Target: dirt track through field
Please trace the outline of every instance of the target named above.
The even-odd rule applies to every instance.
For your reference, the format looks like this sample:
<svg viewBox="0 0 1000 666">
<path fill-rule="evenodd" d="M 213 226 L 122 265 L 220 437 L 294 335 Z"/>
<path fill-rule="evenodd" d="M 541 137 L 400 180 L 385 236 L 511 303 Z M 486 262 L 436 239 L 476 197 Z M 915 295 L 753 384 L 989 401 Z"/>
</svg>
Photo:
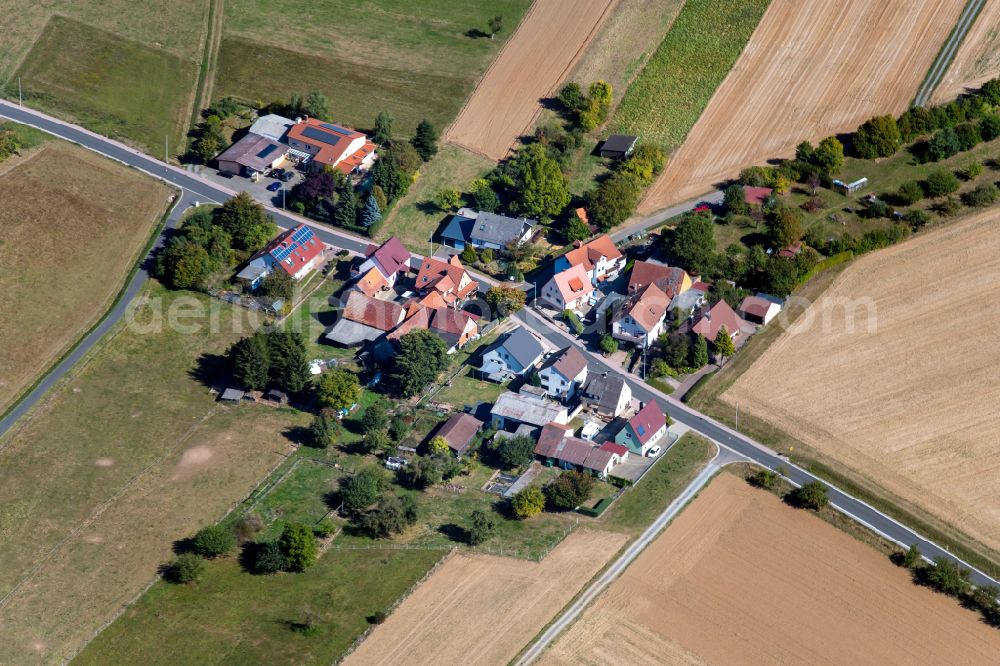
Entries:
<svg viewBox="0 0 1000 666">
<path fill-rule="evenodd" d="M 446 139 L 473 152 L 495 160 L 505 157 L 517 138 L 529 131 L 541 110 L 540 99 L 553 95 L 609 14 L 616 0 L 536 0 L 514 34 L 502 50 L 445 134 Z"/>
<path fill-rule="evenodd" d="M 1000 548 L 1000 386 L 996 373 L 1000 358 L 995 332 L 1000 328 L 1000 304 L 996 296 L 1000 280 L 1000 210 L 991 210 L 895 247 L 863 257 L 841 274 L 802 317 L 815 323 L 799 334 L 783 333 L 721 398 L 730 403 L 739 401 L 741 411 L 770 422 L 822 453 L 877 481 L 882 488 L 914 504 L 995 550 Z M 851 301 L 855 304 L 853 334 L 844 307 L 832 308 Z M 875 333 L 869 333 L 868 321 L 875 323 Z"/>
<path fill-rule="evenodd" d="M 938 104 L 948 102 L 969 89 L 977 87 L 987 80 L 1000 76 L 1000 0 L 987 0 L 978 17 L 964 40 L 944 77 L 931 98 L 931 103 Z"/>
<path fill-rule="evenodd" d="M 773 0 L 746 48 L 679 149 L 670 158 L 669 163 L 640 206 L 639 213 L 649 213 L 702 194 L 724 179 L 733 177 L 746 166 L 793 155 L 795 145 L 804 140 L 816 141 L 829 135 L 852 130 L 873 115 L 902 112 L 906 108 L 965 4 L 963 0 L 847 0 L 840 2 Z"/>
<path fill-rule="evenodd" d="M 883 555 L 807 512 L 793 509 L 765 491 L 754 489 L 732 474 L 722 473 L 705 490 L 545 654 L 539 664 L 804 664 L 949 664 L 992 663 L 1000 650 L 1000 632 L 983 624 L 976 615 L 950 599 L 913 584 L 906 571 L 891 564 Z"/>
<path fill-rule="evenodd" d="M 614 533 L 580 530 L 570 535 L 539 563 L 482 555 L 454 554 L 345 660 L 344 664 L 436 664 L 501 664 L 510 661 L 604 565 L 624 544 L 626 536 Z"/>
</svg>

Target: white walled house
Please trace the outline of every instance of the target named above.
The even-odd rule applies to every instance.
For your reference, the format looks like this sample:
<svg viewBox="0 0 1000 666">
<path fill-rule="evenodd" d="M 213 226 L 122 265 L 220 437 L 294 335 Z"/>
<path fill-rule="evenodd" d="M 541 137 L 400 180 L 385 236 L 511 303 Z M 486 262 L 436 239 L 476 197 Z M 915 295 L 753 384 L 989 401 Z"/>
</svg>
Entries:
<svg viewBox="0 0 1000 666">
<path fill-rule="evenodd" d="M 589 307 L 589 300 L 594 291 L 594 287 L 589 276 L 583 266 L 577 264 L 557 273 L 542 287 L 541 298 L 560 312 L 566 309 L 581 313 Z"/>
<path fill-rule="evenodd" d="M 654 284 L 650 284 L 621 302 L 613 315 L 612 334 L 614 338 L 625 341 L 647 346 L 651 346 L 664 330 L 666 313 L 671 299 Z"/>
<path fill-rule="evenodd" d="M 547 395 L 562 400 L 566 400 L 572 398 L 580 387 L 586 382 L 588 370 L 586 359 L 580 351 L 575 347 L 570 346 L 554 354 L 547 359 L 538 372 L 541 382 L 541 387 Z"/>
</svg>

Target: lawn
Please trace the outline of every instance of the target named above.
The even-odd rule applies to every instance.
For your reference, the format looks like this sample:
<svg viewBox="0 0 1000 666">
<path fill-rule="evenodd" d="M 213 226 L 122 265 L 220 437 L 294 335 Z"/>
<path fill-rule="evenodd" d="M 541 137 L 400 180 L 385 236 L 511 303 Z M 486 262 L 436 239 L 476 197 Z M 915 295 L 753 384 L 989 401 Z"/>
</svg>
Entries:
<svg viewBox="0 0 1000 666">
<path fill-rule="evenodd" d="M 638 135 L 641 140 L 658 143 L 671 150 L 680 145 L 743 50 L 768 5 L 770 0 L 687 0 L 656 52 L 627 90 L 612 121 L 614 131 Z"/>
<path fill-rule="evenodd" d="M 4 412 L 95 324 L 112 304 L 165 211 L 171 189 L 140 173 L 65 142 L 46 142 L 48 135 L 14 124 L 24 143 L 23 156 L 11 158 L 0 165 L 0 265 L 18 268 L 0 272 L 0 290 L 12 315 L 0 319 L 0 413 Z M 45 223 L 40 234 L 39 222 Z"/>
<path fill-rule="evenodd" d="M 45 661 L 58 662 L 71 656 L 96 630 L 155 577 L 159 565 L 170 557 L 173 542 L 220 518 L 293 450 L 286 434 L 309 423 L 299 412 L 248 405 L 233 407 L 218 404 L 205 386 L 219 377 L 220 356 L 239 335 L 230 322 L 248 332 L 246 312 L 201 296 L 167 291 L 152 283 L 143 294 L 134 326 L 120 325 L 19 427 L 0 440 L 0 594 L 6 602 L 0 611 L 5 640 L 0 641 L 0 663 L 18 663 L 35 650 Z M 156 314 L 217 307 L 220 329 L 209 330 L 210 318 L 182 320 L 184 324 L 201 323 L 201 329 L 187 334 L 169 327 L 157 331 Z"/>
<path fill-rule="evenodd" d="M 195 62 L 147 44 L 129 39 L 61 16 L 53 16 L 19 68 L 7 83 L 7 95 L 16 94 L 17 76 L 21 79 L 25 103 L 77 122 L 96 132 L 134 144 L 156 156 L 163 156 L 167 139 L 173 154 L 181 148 L 191 114 L 197 70 Z"/>
<path fill-rule="evenodd" d="M 364 4 L 342 0 L 310 4 L 307 9 L 293 0 L 239 0 L 226 3 L 224 32 L 214 93 L 216 97 L 228 95 L 266 102 L 317 89 L 327 94 L 333 119 L 361 129 L 370 128 L 378 111 L 387 110 L 396 118 L 395 133 L 409 137 L 418 122 L 426 117 L 441 131 L 450 123 L 477 81 L 513 31 L 531 2 L 527 0 L 498 0 L 488 1 L 427 0 L 416 13 L 408 0 L 375 0 Z M 483 33 L 491 16 L 501 15 L 505 26 L 493 41 Z"/>
<path fill-rule="evenodd" d="M 339 261 L 319 287 L 313 281 L 306 285 L 306 290 L 315 289 L 285 320 L 285 327 L 299 330 L 305 338 L 308 358 L 331 359 L 351 359 L 358 350 L 325 343 L 323 335 L 335 321 L 335 311 L 329 300 L 335 295 L 339 295 L 350 278 L 349 273 L 350 261 Z M 313 280 L 320 279 L 317 275 Z"/>
<path fill-rule="evenodd" d="M 434 200 L 443 189 L 455 189 L 461 192 L 468 191 L 470 183 L 490 170 L 495 164 L 487 159 L 450 144 L 442 144 L 437 156 L 421 168 L 418 178 L 406 196 L 397 203 L 380 231 L 380 239 L 394 235 L 400 238 L 409 249 L 421 253 L 426 253 L 433 235 L 438 233 L 450 212 L 440 210 Z"/>
<path fill-rule="evenodd" d="M 714 453 L 715 447 L 711 442 L 699 436 L 689 433 L 681 437 L 654 465 L 638 483 L 623 494 L 601 518 L 605 527 L 635 533 L 641 532 L 659 515 L 701 470 Z"/>
</svg>

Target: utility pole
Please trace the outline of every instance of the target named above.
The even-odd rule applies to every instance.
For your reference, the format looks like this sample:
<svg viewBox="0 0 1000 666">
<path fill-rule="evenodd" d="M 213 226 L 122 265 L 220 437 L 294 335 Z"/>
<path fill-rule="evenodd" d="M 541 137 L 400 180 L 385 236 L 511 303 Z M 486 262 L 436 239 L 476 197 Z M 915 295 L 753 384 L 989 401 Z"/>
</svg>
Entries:
<svg viewBox="0 0 1000 666">
<path fill-rule="evenodd" d="M 165 163 L 169 163 L 169 157 L 168 159 L 169 154 L 168 141 L 168 135 L 165 135 L 165 160 L 164 158 Z"/>
<path fill-rule="evenodd" d="M 643 346 L 642 369 L 642 378 L 644 382 L 646 378 L 646 354 L 647 342 L 647 338 L 644 334 L 643 341 Z"/>
<path fill-rule="evenodd" d="M 739 414 L 739 404 L 740 403 L 736 402 L 735 407 L 736 412 L 735 413 L 735 428 L 738 433 L 739 430 L 738 420 Z"/>
<path fill-rule="evenodd" d="M 18 82 L 19 102 L 19 106 L 23 106 L 22 91 L 21 82 L 21 78 L 22 77 L 18 76 Z"/>
</svg>

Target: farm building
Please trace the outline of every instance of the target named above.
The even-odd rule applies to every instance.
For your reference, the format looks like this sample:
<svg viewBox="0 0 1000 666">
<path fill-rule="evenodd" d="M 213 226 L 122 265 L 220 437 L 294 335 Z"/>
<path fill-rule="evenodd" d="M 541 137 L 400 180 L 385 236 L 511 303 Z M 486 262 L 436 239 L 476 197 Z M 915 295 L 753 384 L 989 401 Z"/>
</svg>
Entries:
<svg viewBox="0 0 1000 666">
<path fill-rule="evenodd" d="M 287 136 L 290 157 L 304 163 L 315 165 L 319 168 L 327 166 L 335 168 L 343 173 L 348 174 L 367 170 L 373 164 L 375 157 L 375 145 L 362 133 L 331 123 L 327 123 L 314 118 L 305 118 L 304 120 L 296 119 L 288 131 Z"/>
<path fill-rule="evenodd" d="M 453 452 L 459 457 L 464 454 L 478 433 L 484 427 L 484 422 L 467 413 L 459 413 L 451 416 L 439 430 L 437 434 L 445 439 Z"/>
<path fill-rule="evenodd" d="M 399 305 L 391 301 L 372 298 L 358 291 L 350 291 L 347 296 L 347 300 L 341 316 L 325 336 L 328 341 L 347 347 L 355 346 L 373 341 L 397 327 L 404 320 L 405 310 Z"/>
<path fill-rule="evenodd" d="M 273 168 L 285 159 L 287 152 L 287 148 L 276 141 L 266 137 L 249 133 L 228 148 L 217 157 L 219 171 L 236 175 L 252 177 L 265 172 Z"/>
<path fill-rule="evenodd" d="M 626 447 L 632 452 L 644 456 L 663 436 L 667 430 L 667 420 L 663 411 L 654 400 L 646 404 L 632 417 L 615 437 L 615 443 Z"/>
<path fill-rule="evenodd" d="M 601 478 L 605 478 L 614 466 L 622 460 L 621 450 L 625 448 L 614 444 L 598 446 L 589 441 L 572 436 L 573 428 L 555 423 L 549 423 L 542 428 L 534 452 L 538 456 L 544 459 L 547 465 L 560 467 L 569 470 L 588 471 Z"/>
<path fill-rule="evenodd" d="M 267 114 L 258 118 L 254 122 L 249 129 L 249 133 L 266 138 L 279 143 L 286 141 L 286 136 L 294 121 L 285 117 L 275 114 Z"/>
<path fill-rule="evenodd" d="M 493 427 L 499 430 L 511 430 L 525 424 L 529 426 L 540 427 L 550 423 L 566 424 L 568 420 L 568 411 L 566 407 L 554 401 L 538 396 L 522 393 L 506 392 L 498 397 L 491 410 L 492 421 Z"/>
<path fill-rule="evenodd" d="M 256 289 L 262 281 L 275 267 L 279 267 L 296 280 L 301 279 L 318 266 L 324 256 L 325 244 L 317 238 L 311 229 L 303 223 L 296 227 L 283 231 L 248 261 L 235 277 L 252 290 Z"/>
<path fill-rule="evenodd" d="M 601 157 L 623 159 L 631 154 L 635 147 L 638 137 L 631 135 L 610 135 L 602 144 L 599 152 Z"/>
<path fill-rule="evenodd" d="M 468 342 L 479 336 L 479 327 L 475 317 L 466 312 L 448 307 L 434 291 L 422 299 L 412 299 L 405 304 L 405 320 L 386 337 L 390 341 L 397 341 L 405 334 L 415 330 L 425 329 L 434 333 L 444 341 L 449 354 L 454 353 Z"/>
</svg>

